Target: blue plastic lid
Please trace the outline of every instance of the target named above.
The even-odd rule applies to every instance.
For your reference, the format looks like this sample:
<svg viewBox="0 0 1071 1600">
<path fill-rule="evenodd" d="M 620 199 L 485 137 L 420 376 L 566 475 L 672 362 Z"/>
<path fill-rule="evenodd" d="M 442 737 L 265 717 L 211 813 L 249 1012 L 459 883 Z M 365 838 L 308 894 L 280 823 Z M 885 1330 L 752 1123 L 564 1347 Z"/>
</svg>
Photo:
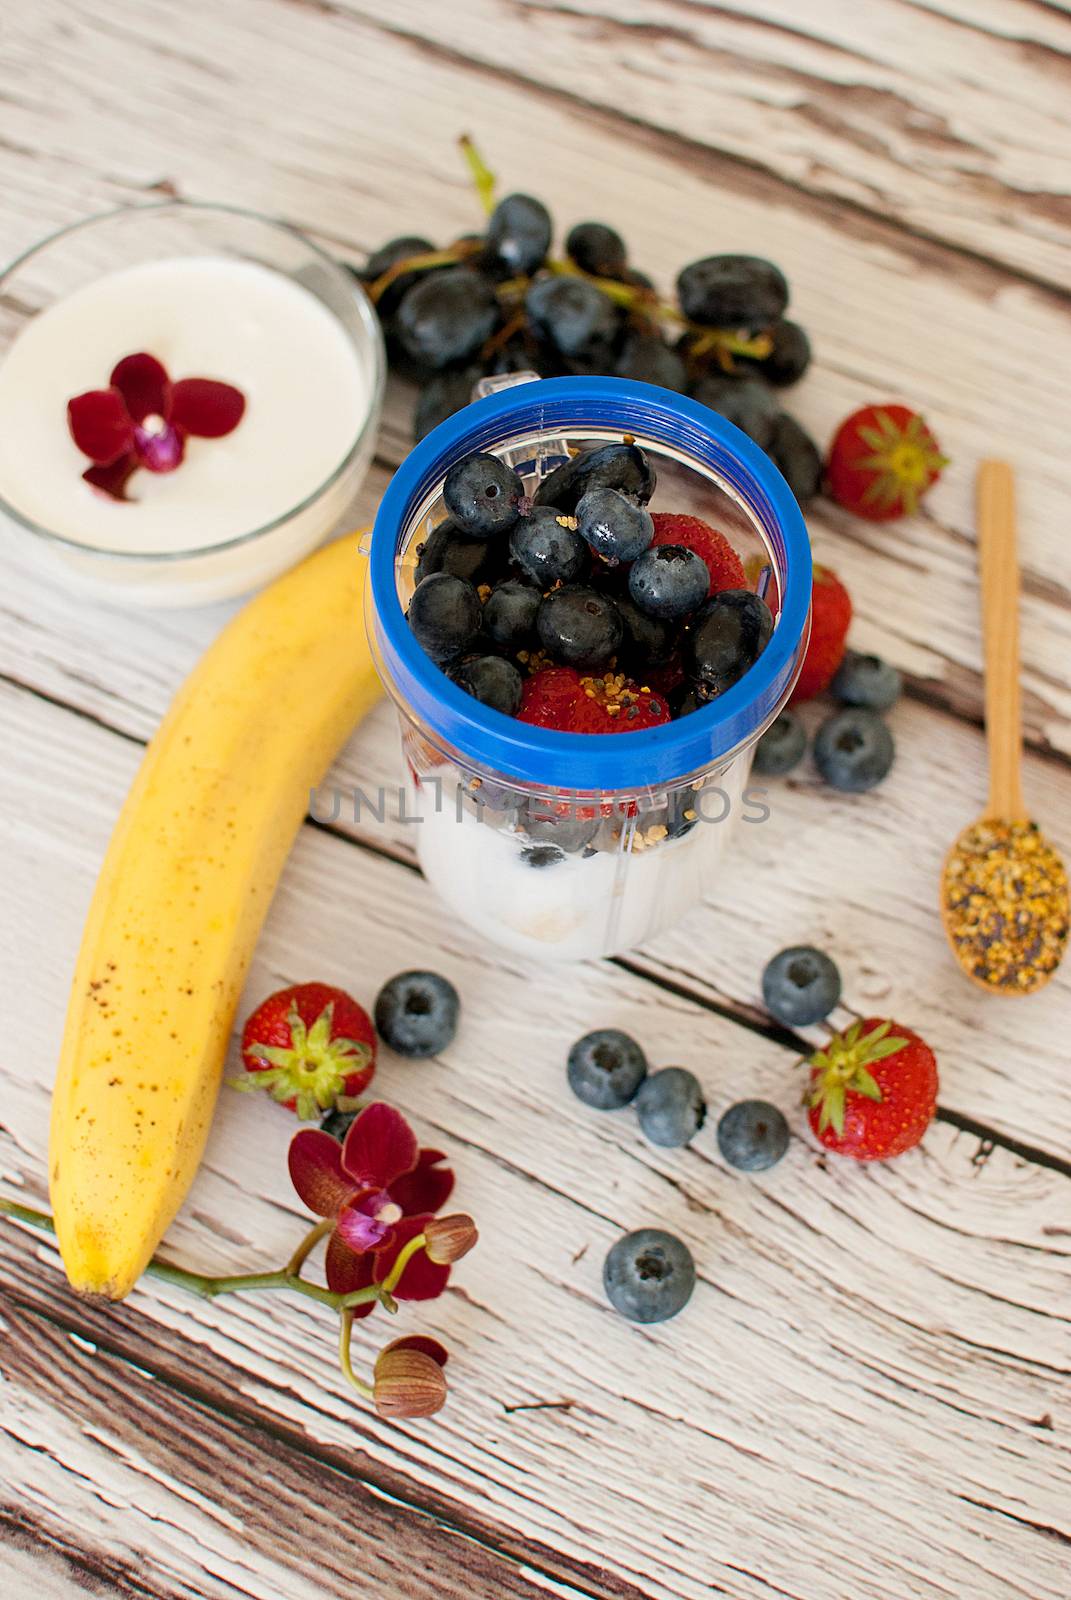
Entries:
<svg viewBox="0 0 1071 1600">
<path fill-rule="evenodd" d="M 370 561 L 376 642 L 390 688 L 411 714 L 469 764 L 529 785 L 590 793 L 641 792 L 708 769 L 756 737 L 780 707 L 795 677 L 811 596 L 811 557 L 807 531 L 794 495 L 770 458 L 738 428 L 696 401 L 652 385 L 607 377 L 569 377 L 525 383 L 474 402 L 439 425 L 418 443 L 394 476 L 380 504 L 374 526 Z M 536 728 L 485 706 L 456 686 L 423 651 L 408 627 L 397 590 L 396 561 L 417 510 L 438 490 L 451 466 L 473 452 L 503 450 L 527 433 L 584 436 L 593 429 L 635 434 L 639 443 L 663 444 L 716 474 L 742 498 L 767 539 L 779 574 L 782 602 L 773 635 L 763 654 L 737 684 L 706 706 L 666 725 L 632 733 L 585 735 Z"/>
</svg>

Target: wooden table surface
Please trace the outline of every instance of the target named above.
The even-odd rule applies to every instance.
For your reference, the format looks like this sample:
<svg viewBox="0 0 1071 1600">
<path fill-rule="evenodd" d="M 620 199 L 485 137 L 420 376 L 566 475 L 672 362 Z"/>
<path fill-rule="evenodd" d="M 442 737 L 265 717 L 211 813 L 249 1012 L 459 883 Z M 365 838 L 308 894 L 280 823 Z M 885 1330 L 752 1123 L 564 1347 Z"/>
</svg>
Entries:
<svg viewBox="0 0 1071 1600">
<path fill-rule="evenodd" d="M 57 1600 L 83 1593 L 175 1600 L 585 1596 L 823 1600 L 1066 1600 L 1071 1562 L 1069 979 L 1018 1005 L 978 995 L 952 967 L 934 908 L 940 859 L 985 794 L 972 485 L 979 457 L 1004 453 L 1020 475 L 1027 793 L 1056 841 L 1071 848 L 1071 645 L 1068 12 L 1044 0 L 453 0 L 42 0 L 6 8 L 0 39 L 0 237 L 9 256 L 55 227 L 112 205 L 173 193 L 281 214 L 349 261 L 403 230 L 450 239 L 478 220 L 453 141 L 469 128 L 507 184 L 545 196 L 561 226 L 595 215 L 621 227 L 637 261 L 668 285 L 680 264 L 715 250 L 757 251 L 783 265 L 818 358 L 788 404 L 819 437 L 863 400 L 904 397 L 930 416 L 954 463 L 917 518 L 865 525 L 821 501 L 809 519 L 817 555 L 841 571 L 856 600 L 855 644 L 885 653 L 907 673 L 908 694 L 892 716 L 900 759 L 881 791 L 854 799 L 824 791 L 806 772 L 776 790 L 770 822 L 742 840 L 715 899 L 681 928 L 622 960 L 546 974 L 494 953 L 449 919 L 413 867 L 411 826 L 304 827 L 260 944 L 248 996 L 315 974 L 370 997 L 392 971 L 425 963 L 459 982 L 465 1026 L 442 1061 L 383 1064 L 377 1086 L 449 1153 L 484 1239 L 427 1317 L 453 1349 L 451 1403 L 436 1421 L 394 1426 L 356 1404 L 333 1366 L 331 1316 L 304 1301 L 239 1296 L 208 1306 L 152 1281 L 107 1311 L 75 1302 L 41 1236 L 0 1225 L 0 1498 L 4 1596 Z M 1 882 L 0 1178 L 4 1192 L 43 1205 L 49 1090 L 80 927 L 117 807 L 167 699 L 228 612 L 114 613 L 72 599 L 6 560 L 0 596 Z M 765 959 L 798 940 L 826 946 L 841 963 L 851 1010 L 895 1015 L 927 1035 L 941 1060 L 940 1112 L 919 1151 L 871 1170 L 820 1157 L 804 1136 L 765 1178 L 734 1174 L 718 1157 L 712 1124 L 731 1100 L 758 1093 L 781 1103 L 801 1130 L 797 1057 L 768 1026 L 757 993 Z M 288 1253 L 303 1214 L 284 1176 L 288 1117 L 225 1092 L 202 1172 L 166 1243 L 171 1258 L 207 1270 L 256 1271 Z M 636 1031 L 659 1064 L 684 1061 L 703 1077 L 713 1115 L 691 1149 L 662 1152 L 642 1142 L 633 1119 L 590 1114 L 565 1092 L 562 1058 L 573 1037 L 610 1022 Z M 602 1255 L 621 1231 L 646 1223 L 671 1227 L 694 1251 L 700 1282 L 685 1315 L 647 1330 L 619 1321 L 600 1290 Z M 335 774 L 345 784 L 398 780 L 391 716 L 382 707 L 354 736 Z M 394 395 L 360 513 L 368 514 L 406 447 L 410 396 Z"/>
</svg>

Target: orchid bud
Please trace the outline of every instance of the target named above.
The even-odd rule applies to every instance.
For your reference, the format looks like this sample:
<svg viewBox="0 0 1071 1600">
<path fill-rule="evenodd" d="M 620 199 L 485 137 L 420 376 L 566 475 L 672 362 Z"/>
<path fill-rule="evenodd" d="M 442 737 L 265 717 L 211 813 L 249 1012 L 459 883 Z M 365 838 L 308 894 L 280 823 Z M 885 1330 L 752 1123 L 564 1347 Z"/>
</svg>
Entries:
<svg viewBox="0 0 1071 1600">
<path fill-rule="evenodd" d="M 478 1233 L 472 1218 L 464 1214 L 456 1214 L 451 1216 L 430 1219 L 425 1226 L 426 1252 L 429 1260 L 439 1265 L 448 1265 L 458 1260 L 469 1252 L 477 1243 Z"/>
<path fill-rule="evenodd" d="M 373 1397 L 376 1410 L 380 1416 L 391 1419 L 425 1417 L 438 1412 L 446 1402 L 447 1388 L 441 1366 L 432 1356 L 412 1347 L 389 1346 L 381 1352 L 375 1364 Z"/>
</svg>

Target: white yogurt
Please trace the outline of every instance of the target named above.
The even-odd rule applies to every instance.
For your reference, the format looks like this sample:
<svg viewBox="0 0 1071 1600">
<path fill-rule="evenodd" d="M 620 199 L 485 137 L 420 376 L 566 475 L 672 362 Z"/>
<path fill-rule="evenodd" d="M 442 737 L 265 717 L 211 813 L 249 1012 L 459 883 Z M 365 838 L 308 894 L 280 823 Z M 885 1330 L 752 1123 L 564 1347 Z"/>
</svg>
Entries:
<svg viewBox="0 0 1071 1600">
<path fill-rule="evenodd" d="M 167 604 L 214 598 L 249 587 L 292 562 L 326 535 L 341 515 L 356 486 L 349 470 L 321 498 L 316 495 L 349 455 L 372 405 L 373 377 L 340 323 L 316 296 L 280 272 L 237 258 L 206 256 L 158 260 L 106 274 L 46 308 L 25 325 L 0 368 L 0 494 L 22 517 L 86 549 L 64 554 L 85 577 L 108 572 L 108 583 Z M 247 399 L 243 419 L 232 433 L 220 439 L 188 438 L 183 463 L 170 474 L 137 470 L 128 486 L 129 502 L 115 500 L 87 486 L 81 475 L 89 463 L 68 434 L 67 401 L 86 390 L 104 388 L 118 359 L 145 350 L 162 362 L 171 378 L 207 377 L 235 385 Z M 176 562 L 109 562 L 100 551 L 148 557 L 191 551 L 203 554 Z M 234 550 L 203 553 L 289 515 L 283 526 Z"/>
<path fill-rule="evenodd" d="M 706 817 L 683 835 L 642 850 L 616 849 L 570 854 L 545 866 L 533 866 L 524 853 L 531 843 L 517 832 L 480 820 L 470 807 L 458 803 L 454 786 L 443 782 L 440 805 L 437 785 L 422 786 L 416 794 L 420 864 L 426 876 L 449 907 L 498 947 L 541 960 L 581 960 L 631 949 L 682 918 L 713 885 L 716 870 L 741 811 L 741 796 L 751 762 L 744 754 L 717 777 L 700 812 Z"/>
</svg>

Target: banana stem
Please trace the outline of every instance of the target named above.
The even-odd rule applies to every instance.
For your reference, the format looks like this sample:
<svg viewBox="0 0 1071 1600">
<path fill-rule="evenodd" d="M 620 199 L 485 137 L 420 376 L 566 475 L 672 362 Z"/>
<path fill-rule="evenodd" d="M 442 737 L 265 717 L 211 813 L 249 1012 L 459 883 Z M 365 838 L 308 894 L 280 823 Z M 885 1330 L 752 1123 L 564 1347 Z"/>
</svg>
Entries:
<svg viewBox="0 0 1071 1600">
<path fill-rule="evenodd" d="M 185 1289 L 201 1298 L 211 1300 L 223 1294 L 246 1291 L 290 1290 L 338 1310 L 383 1300 L 384 1286 L 374 1284 L 345 1294 L 333 1292 L 300 1277 L 300 1266 L 317 1242 L 333 1225 L 329 1220 L 313 1227 L 285 1268 L 263 1273 L 213 1277 L 184 1269 L 154 1257 L 145 1268 L 146 1274 Z M 43 1232 L 55 1234 L 54 1221 L 49 1215 L 0 1196 L 0 1213 Z M 402 1267 L 414 1252 L 412 1248 L 418 1242 L 414 1239 L 398 1257 Z"/>
</svg>

